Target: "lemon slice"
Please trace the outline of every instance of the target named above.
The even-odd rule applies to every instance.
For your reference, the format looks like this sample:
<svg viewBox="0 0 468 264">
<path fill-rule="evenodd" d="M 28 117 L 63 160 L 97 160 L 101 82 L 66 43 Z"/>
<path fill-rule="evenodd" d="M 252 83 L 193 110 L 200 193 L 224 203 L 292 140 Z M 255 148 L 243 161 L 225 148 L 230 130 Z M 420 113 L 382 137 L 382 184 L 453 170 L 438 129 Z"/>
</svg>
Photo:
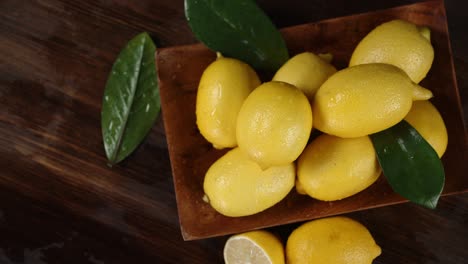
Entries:
<svg viewBox="0 0 468 264">
<path fill-rule="evenodd" d="M 279 239 L 272 234 L 266 231 L 252 231 L 250 232 L 244 233 L 232 236 L 227 241 L 224 248 L 224 259 L 226 264 L 285 264 L 284 250 L 283 246 Z"/>
</svg>

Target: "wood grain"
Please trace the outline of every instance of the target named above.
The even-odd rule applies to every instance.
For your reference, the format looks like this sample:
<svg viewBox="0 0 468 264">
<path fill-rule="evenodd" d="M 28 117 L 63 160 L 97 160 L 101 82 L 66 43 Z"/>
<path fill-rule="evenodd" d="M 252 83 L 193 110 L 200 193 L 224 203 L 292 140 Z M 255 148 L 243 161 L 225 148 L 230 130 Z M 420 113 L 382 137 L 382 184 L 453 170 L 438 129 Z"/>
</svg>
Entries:
<svg viewBox="0 0 468 264">
<path fill-rule="evenodd" d="M 95 0 L 1 0 L 0 6 L 0 263 L 112 264 L 117 263 L 222 263 L 222 248 L 227 237 L 184 242 L 181 235 L 163 122 L 161 118 L 144 143 L 127 161 L 112 168 L 106 165 L 99 124 L 101 99 L 106 79 L 115 58 L 128 40 L 142 31 L 148 31 L 159 47 L 196 43 L 187 25 L 183 13 L 183 1 L 163 0 L 153 1 Z M 404 204 L 347 214 L 367 225 L 383 249 L 383 254 L 373 263 L 464 263 L 468 256 L 465 246 L 467 242 L 468 194 L 444 197 L 436 211 L 423 210 L 410 204 Z M 294 25 L 415 2 L 410 0 L 373 1 L 369 0 L 291 0 L 286 2 L 278 0 L 258 0 L 260 5 L 279 27 Z M 448 16 L 460 92 L 466 95 L 468 81 L 468 44 L 465 32 L 465 2 L 447 0 Z M 270 229 L 282 235 L 283 243 L 296 224 Z M 456 162 L 463 163 L 462 157 L 457 157 Z M 468 106 L 465 95 L 464 107 Z"/>
<path fill-rule="evenodd" d="M 293 190 L 283 201 L 263 212 L 250 216 L 238 218 L 226 217 L 218 213 L 208 204 L 202 201 L 204 175 L 213 162 L 226 152 L 214 149 L 201 135 L 196 127 L 195 105 L 198 83 L 204 70 L 215 58 L 215 54 L 202 45 L 189 45 L 158 50 L 157 60 L 159 69 L 160 88 L 166 132 L 171 160 L 181 228 L 183 237 L 188 240 L 224 235 L 338 214 L 404 202 L 405 199 L 393 192 L 383 176 L 369 188 L 358 194 L 344 200 L 332 202 L 322 202 L 298 194 Z M 457 157 L 467 158 L 466 130 L 462 126 L 463 122 L 461 106 L 451 57 L 444 6 L 439 2 L 435 1 L 405 6 L 387 10 L 339 18 L 282 29 L 282 32 L 292 56 L 305 50 L 317 53 L 331 53 L 334 57 L 333 63 L 339 69 L 346 67 L 356 45 L 367 33 L 381 23 L 395 19 L 403 19 L 431 28 L 432 43 L 436 54 L 432 68 L 422 85 L 435 93 L 433 101 L 444 117 L 450 139 L 450 143 L 443 159 L 446 175 L 444 195 L 468 191 L 467 164 L 459 164 Z M 263 80 L 269 80 L 272 76 L 264 73 Z"/>
</svg>

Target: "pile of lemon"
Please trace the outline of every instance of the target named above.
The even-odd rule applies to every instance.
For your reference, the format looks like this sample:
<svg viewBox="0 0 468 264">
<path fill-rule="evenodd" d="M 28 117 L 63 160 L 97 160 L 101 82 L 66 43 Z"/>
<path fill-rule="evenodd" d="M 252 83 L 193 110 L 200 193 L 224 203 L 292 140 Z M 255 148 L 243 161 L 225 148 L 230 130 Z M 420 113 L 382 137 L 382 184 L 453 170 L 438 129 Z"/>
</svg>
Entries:
<svg viewBox="0 0 468 264">
<path fill-rule="evenodd" d="M 296 186 L 297 192 L 322 201 L 331 201 L 343 199 L 364 190 L 376 181 L 381 173 L 374 148 L 368 135 L 387 129 L 405 119 L 428 141 L 441 157 L 447 147 L 447 131 L 438 110 L 428 101 L 433 93 L 417 84 L 427 75 L 433 61 L 434 51 L 430 41 L 430 30 L 402 20 L 393 20 L 377 27 L 361 40 L 352 55 L 348 68 L 338 71 L 331 63 L 331 54 L 316 55 L 310 52 L 304 52 L 293 57 L 278 70 L 271 81 L 262 84 L 254 70 L 248 65 L 238 60 L 221 56 L 206 68 L 200 80 L 196 104 L 197 125 L 202 135 L 217 149 L 233 148 L 211 166 L 207 172 L 204 181 L 205 200 L 217 211 L 225 216 L 238 217 L 258 213 L 278 203 Z M 312 140 L 310 136 L 314 128 L 324 133 Z"/>
</svg>

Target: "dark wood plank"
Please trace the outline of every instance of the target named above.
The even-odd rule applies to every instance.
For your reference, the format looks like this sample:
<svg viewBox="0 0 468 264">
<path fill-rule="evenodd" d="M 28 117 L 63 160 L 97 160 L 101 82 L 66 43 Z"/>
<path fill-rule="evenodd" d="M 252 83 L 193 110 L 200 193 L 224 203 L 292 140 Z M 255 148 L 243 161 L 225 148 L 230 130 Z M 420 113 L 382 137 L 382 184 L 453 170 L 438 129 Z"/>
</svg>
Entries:
<svg viewBox="0 0 468 264">
<path fill-rule="evenodd" d="M 180 263 L 222 263 L 222 247 L 226 237 L 189 242 L 183 242 L 179 227 L 170 164 L 162 119 L 158 122 L 143 145 L 128 160 L 112 169 L 106 166 L 99 125 L 101 98 L 107 75 L 117 54 L 130 38 L 142 31 L 148 31 L 160 47 L 196 43 L 184 19 L 182 0 L 135 1 L 121 0 L 82 1 L 60 0 L 1 0 L 0 5 L 0 249 L 0 263 Z M 467 241 L 468 195 L 445 197 L 436 211 L 428 211 L 406 204 L 349 214 L 367 225 L 383 249 L 383 253 L 375 263 L 463 263 L 468 257 L 465 247 Z M 414 2 L 410 0 L 374 1 L 368 0 L 292 1 L 260 0 L 259 4 L 279 27 L 288 26 Z M 465 2 L 446 0 L 458 79 L 465 106 L 468 74 L 468 53 L 464 19 Z M 295 225 L 287 225 L 272 230 L 286 236 Z"/>
</svg>

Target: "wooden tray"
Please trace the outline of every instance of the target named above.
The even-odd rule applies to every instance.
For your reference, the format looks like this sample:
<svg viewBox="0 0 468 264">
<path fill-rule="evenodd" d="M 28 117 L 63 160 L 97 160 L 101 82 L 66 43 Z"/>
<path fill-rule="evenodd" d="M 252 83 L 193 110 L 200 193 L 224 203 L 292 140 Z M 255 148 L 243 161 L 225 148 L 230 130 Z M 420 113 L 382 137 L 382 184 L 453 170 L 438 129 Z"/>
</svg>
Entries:
<svg viewBox="0 0 468 264">
<path fill-rule="evenodd" d="M 321 202 L 305 196 L 298 195 L 294 190 L 282 201 L 270 209 L 255 215 L 237 218 L 226 217 L 218 213 L 202 200 L 204 175 L 210 165 L 227 151 L 215 150 L 199 133 L 195 120 L 195 104 L 198 82 L 203 71 L 215 58 L 215 54 L 202 45 L 194 45 L 173 47 L 159 50 L 156 58 L 159 69 L 160 89 L 164 120 L 172 167 L 181 231 L 185 240 L 191 240 L 229 234 L 344 213 L 405 202 L 406 200 L 392 191 L 383 176 L 369 188 L 352 197 L 337 202 Z M 287 43 L 291 55 L 304 51 L 310 51 L 318 53 L 331 52 L 334 56 L 333 64 L 339 68 L 346 67 L 355 46 L 368 32 L 381 23 L 394 19 L 404 19 L 419 25 L 429 26 L 431 30 L 431 40 L 435 50 L 435 59 L 431 70 L 422 85 L 432 90 L 435 96 L 432 100 L 441 113 L 446 123 L 449 136 L 449 145 L 443 159 L 446 172 L 446 182 L 443 194 L 447 195 L 467 191 L 468 187 L 467 167 L 467 140 L 450 48 L 445 8 L 442 1 L 431 1 L 368 13 L 332 19 L 283 29 L 282 33 Z"/>
</svg>

